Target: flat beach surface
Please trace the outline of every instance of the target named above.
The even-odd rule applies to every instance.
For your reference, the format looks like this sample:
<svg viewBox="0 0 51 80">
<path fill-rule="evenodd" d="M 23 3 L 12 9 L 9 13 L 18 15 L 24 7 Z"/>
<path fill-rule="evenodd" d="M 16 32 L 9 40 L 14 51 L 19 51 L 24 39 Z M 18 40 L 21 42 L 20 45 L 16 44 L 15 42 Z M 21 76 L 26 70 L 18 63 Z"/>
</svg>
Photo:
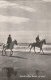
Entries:
<svg viewBox="0 0 51 80">
<path fill-rule="evenodd" d="M 0 70 L 4 68 L 13 68 L 18 72 L 18 76 L 31 75 L 32 77 L 32 75 L 36 76 L 36 72 L 38 69 L 39 73 L 39 76 L 49 76 L 51 79 L 51 52 L 47 51 L 44 51 L 44 55 L 42 52 L 40 54 L 37 50 L 37 53 L 34 53 L 33 49 L 30 53 L 28 48 L 28 52 L 27 49 L 23 50 L 24 49 L 20 50 L 18 48 L 16 52 L 16 50 L 13 51 L 13 55 L 11 57 L 10 55 L 10 51 L 6 51 L 6 56 L 5 53 L 2 57 L 2 51 L 0 51 Z"/>
<path fill-rule="evenodd" d="M 8 67 L 13 67 L 17 69 L 24 70 L 29 70 L 27 71 L 29 75 L 29 73 L 33 74 L 35 70 L 46 71 L 47 72 L 51 72 L 51 53 L 46 53 L 48 54 L 45 53 L 44 55 L 41 53 L 27 52 L 18 51 L 14 51 L 12 56 L 10 58 L 10 53 L 8 50 L 6 57 L 4 54 L 3 57 L 1 51 L 0 54 L 0 66 L 1 68 Z"/>
</svg>

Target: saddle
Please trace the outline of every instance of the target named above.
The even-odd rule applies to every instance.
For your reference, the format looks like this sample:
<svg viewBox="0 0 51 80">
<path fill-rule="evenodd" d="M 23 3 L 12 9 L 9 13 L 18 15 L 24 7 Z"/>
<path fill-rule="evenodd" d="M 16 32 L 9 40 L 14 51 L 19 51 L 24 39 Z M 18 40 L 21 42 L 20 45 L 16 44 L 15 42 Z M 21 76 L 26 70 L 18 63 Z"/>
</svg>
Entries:
<svg viewBox="0 0 51 80">
<path fill-rule="evenodd" d="M 11 48 L 9 47 L 11 46 L 7 45 L 7 49 Z"/>
<path fill-rule="evenodd" d="M 36 42 L 36 45 L 39 46 L 40 46 L 40 41 Z"/>
</svg>

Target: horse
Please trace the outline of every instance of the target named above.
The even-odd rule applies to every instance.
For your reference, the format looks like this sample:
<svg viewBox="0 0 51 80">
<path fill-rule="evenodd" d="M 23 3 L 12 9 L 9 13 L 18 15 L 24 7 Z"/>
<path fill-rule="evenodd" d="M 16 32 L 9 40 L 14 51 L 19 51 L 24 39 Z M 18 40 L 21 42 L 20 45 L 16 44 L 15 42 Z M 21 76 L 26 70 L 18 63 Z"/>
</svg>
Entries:
<svg viewBox="0 0 51 80">
<path fill-rule="evenodd" d="M 14 48 L 14 44 L 18 45 L 17 44 L 17 40 L 15 40 L 11 42 L 9 47 L 8 49 L 8 45 L 4 44 L 3 43 L 2 55 L 3 55 L 4 51 L 6 56 L 6 50 L 10 49 L 10 56 L 12 56 L 13 52 L 12 48 L 13 49 Z M 11 53 L 12 53 L 12 54 L 11 55 Z"/>
<path fill-rule="evenodd" d="M 34 46 L 34 51 L 36 54 L 35 50 L 35 46 L 36 47 L 40 48 L 40 53 L 42 51 L 44 55 L 43 49 L 42 48 L 43 44 L 46 44 L 46 40 L 44 39 L 40 41 L 41 42 L 35 43 L 37 42 L 31 43 L 28 45 L 32 47 L 30 47 L 30 52 L 31 50 Z"/>
</svg>

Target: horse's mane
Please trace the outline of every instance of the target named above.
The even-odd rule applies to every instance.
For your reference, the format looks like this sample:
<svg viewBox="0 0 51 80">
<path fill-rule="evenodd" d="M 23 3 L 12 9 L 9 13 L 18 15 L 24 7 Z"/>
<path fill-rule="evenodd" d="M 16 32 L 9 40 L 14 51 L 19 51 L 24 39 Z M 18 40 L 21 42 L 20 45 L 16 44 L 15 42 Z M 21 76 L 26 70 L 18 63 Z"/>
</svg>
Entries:
<svg viewBox="0 0 51 80">
<path fill-rule="evenodd" d="M 39 41 L 41 42 L 45 40 L 46 39 L 42 39 L 42 40 Z"/>
</svg>

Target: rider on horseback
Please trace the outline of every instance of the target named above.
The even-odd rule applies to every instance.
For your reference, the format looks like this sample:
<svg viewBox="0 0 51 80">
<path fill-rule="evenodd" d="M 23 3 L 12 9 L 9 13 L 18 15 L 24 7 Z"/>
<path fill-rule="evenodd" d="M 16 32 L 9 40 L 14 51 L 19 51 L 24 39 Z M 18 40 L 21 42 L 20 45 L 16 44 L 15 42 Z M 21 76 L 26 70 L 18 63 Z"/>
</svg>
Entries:
<svg viewBox="0 0 51 80">
<path fill-rule="evenodd" d="M 39 43 L 40 42 L 39 35 L 36 37 L 36 43 Z"/>
<path fill-rule="evenodd" d="M 9 49 L 10 45 L 10 44 L 12 41 L 11 35 L 9 34 L 7 41 L 7 46 Z"/>
</svg>

